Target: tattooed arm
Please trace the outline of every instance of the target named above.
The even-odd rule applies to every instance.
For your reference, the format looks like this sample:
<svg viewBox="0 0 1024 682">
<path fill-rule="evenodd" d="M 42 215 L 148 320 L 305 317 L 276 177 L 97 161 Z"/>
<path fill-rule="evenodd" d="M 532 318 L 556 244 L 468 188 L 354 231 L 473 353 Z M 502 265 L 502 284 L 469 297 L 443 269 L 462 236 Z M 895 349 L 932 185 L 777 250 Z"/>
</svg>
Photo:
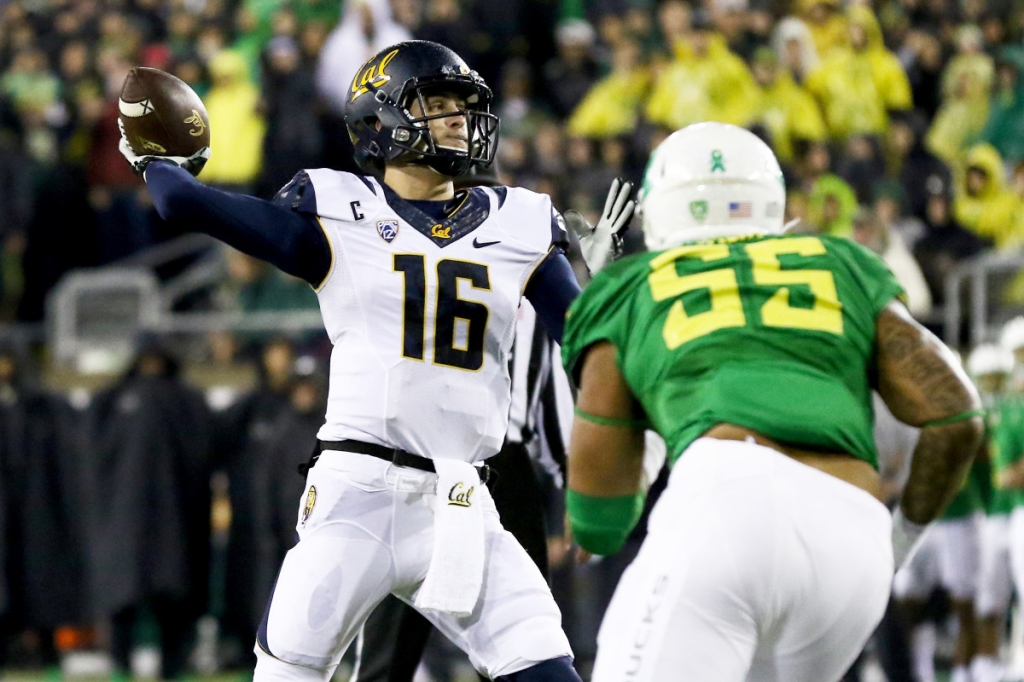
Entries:
<svg viewBox="0 0 1024 682">
<path fill-rule="evenodd" d="M 981 408 L 981 403 L 976 391 L 952 352 L 912 318 L 902 303 L 892 302 L 878 317 L 876 327 L 877 365 L 877 390 L 895 417 L 907 424 L 922 427 L 920 439 L 913 455 L 910 475 L 901 500 L 902 515 L 915 524 L 927 524 L 941 514 L 961 486 L 980 443 L 983 432 L 983 421 L 979 416 L 943 425 L 928 424 Z"/>
</svg>

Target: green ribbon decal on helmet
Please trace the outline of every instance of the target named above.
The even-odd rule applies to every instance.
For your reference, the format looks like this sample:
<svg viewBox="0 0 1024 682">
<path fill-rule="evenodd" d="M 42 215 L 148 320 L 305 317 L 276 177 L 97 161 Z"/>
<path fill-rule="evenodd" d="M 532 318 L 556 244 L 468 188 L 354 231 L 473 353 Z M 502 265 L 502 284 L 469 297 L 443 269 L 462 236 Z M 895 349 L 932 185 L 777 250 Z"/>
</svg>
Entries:
<svg viewBox="0 0 1024 682">
<path fill-rule="evenodd" d="M 725 168 L 723 158 L 723 153 L 719 150 L 716 149 L 711 152 L 711 167 L 710 172 L 725 172 Z"/>
</svg>

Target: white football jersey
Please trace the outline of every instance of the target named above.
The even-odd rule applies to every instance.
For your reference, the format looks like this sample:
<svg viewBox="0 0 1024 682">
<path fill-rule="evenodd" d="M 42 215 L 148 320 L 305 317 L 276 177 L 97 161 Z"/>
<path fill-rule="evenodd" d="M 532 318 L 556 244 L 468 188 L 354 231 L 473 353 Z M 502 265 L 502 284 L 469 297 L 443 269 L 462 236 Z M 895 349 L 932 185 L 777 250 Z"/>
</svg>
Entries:
<svg viewBox="0 0 1024 682">
<path fill-rule="evenodd" d="M 457 195 L 461 202 L 440 224 L 373 178 L 325 169 L 306 170 L 315 193 L 316 209 L 332 250 L 332 265 L 327 277 L 317 291 L 325 327 L 333 344 L 326 422 L 317 435 L 322 441 L 353 439 L 400 448 L 426 457 L 478 461 L 498 452 L 506 432 L 510 398 L 508 358 L 514 335 L 517 308 L 529 278 L 557 241 L 564 239 L 564 229 L 547 196 L 516 188 L 475 188 Z"/>
</svg>

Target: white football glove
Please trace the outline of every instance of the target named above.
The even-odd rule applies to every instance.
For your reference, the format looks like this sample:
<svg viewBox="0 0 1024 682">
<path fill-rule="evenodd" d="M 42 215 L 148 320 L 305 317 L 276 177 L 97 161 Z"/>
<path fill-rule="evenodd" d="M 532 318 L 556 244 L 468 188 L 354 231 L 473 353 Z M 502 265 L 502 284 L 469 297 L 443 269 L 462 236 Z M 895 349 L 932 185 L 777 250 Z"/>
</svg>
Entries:
<svg viewBox="0 0 1024 682">
<path fill-rule="evenodd" d="M 892 539 L 894 562 L 894 566 L 897 571 L 908 561 L 912 558 L 929 526 L 928 524 L 918 524 L 910 521 L 904 516 L 901 508 L 897 507 L 892 516 Z"/>
<path fill-rule="evenodd" d="M 630 198 L 632 183 L 616 178 L 611 185 L 601 217 L 596 226 L 591 226 L 581 214 L 574 210 L 565 211 L 564 218 L 567 226 L 576 237 L 579 242 L 583 258 L 591 274 L 595 274 L 621 253 L 622 237 L 634 212 L 636 201 Z"/>
<path fill-rule="evenodd" d="M 644 434 L 643 467 L 640 484 L 642 490 L 646 493 L 658 477 L 666 461 L 667 455 L 667 446 L 664 440 L 655 431 L 648 429 Z"/>
<path fill-rule="evenodd" d="M 210 146 L 205 146 L 189 157 L 164 155 L 139 155 L 135 154 L 128 142 L 120 119 L 118 122 L 121 133 L 121 138 L 119 144 L 119 151 L 126 159 L 136 175 L 145 180 L 145 171 L 149 164 L 155 161 L 165 161 L 173 163 L 189 171 L 193 176 L 198 175 L 211 156 Z"/>
</svg>

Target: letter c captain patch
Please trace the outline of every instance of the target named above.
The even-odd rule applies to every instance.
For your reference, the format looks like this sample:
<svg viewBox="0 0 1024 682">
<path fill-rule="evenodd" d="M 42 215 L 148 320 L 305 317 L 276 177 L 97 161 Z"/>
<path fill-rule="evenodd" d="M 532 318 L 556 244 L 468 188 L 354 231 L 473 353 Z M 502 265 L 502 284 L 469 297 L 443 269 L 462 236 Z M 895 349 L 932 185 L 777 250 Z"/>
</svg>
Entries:
<svg viewBox="0 0 1024 682">
<path fill-rule="evenodd" d="M 397 236 L 399 229 L 399 224 L 397 220 L 384 220 L 376 222 L 376 227 L 379 234 L 386 242 L 391 243 Z"/>
<path fill-rule="evenodd" d="M 302 525 L 307 521 L 316 503 L 317 493 L 315 486 L 310 486 L 304 506 L 301 521 Z"/>
</svg>

